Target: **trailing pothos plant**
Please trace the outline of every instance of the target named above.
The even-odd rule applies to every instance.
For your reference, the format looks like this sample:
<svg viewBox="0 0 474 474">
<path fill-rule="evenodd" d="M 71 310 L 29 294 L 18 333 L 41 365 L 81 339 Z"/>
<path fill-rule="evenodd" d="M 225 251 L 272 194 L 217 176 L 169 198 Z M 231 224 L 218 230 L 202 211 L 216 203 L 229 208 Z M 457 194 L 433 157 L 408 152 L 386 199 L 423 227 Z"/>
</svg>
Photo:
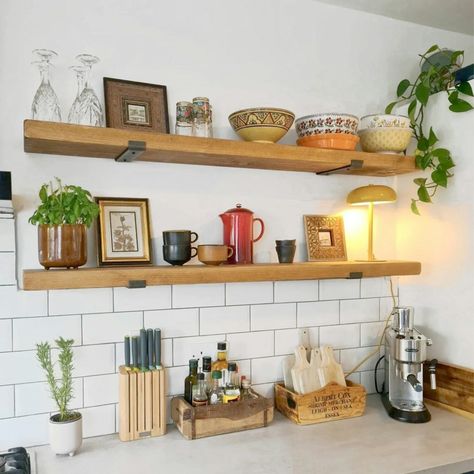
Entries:
<svg viewBox="0 0 474 474">
<path fill-rule="evenodd" d="M 55 178 L 56 183 L 43 184 L 40 189 L 39 196 L 41 203 L 29 220 L 30 223 L 35 224 L 60 225 L 67 224 L 84 224 L 89 228 L 99 212 L 99 207 L 93 200 L 90 192 L 78 186 L 70 185 L 62 185 L 60 178 Z"/>
<path fill-rule="evenodd" d="M 428 132 L 425 122 L 425 112 L 432 92 L 444 91 L 447 93 L 451 111 L 457 113 L 469 111 L 474 107 L 462 97 L 474 95 L 469 82 L 461 82 L 454 85 L 454 74 L 462 64 L 464 56 L 464 51 L 455 51 L 450 53 L 448 65 L 440 65 L 430 61 L 430 57 L 435 53 L 443 51 L 438 45 L 432 45 L 424 54 L 420 54 L 420 67 L 422 62 L 429 64 L 429 68 L 422 70 L 415 80 L 403 79 L 397 86 L 397 100 L 387 105 L 385 112 L 390 115 L 395 105 L 409 100 L 408 113 L 411 128 L 417 141 L 417 147 L 415 153 L 416 166 L 423 170 L 431 170 L 430 178 L 415 178 L 414 183 L 418 186 L 417 198 L 411 200 L 411 209 L 414 214 L 420 214 L 417 206 L 418 202 L 431 203 L 440 186 L 446 188 L 449 180 L 453 175 L 452 169 L 455 165 L 450 150 L 438 146 L 439 139 L 431 126 Z"/>
</svg>

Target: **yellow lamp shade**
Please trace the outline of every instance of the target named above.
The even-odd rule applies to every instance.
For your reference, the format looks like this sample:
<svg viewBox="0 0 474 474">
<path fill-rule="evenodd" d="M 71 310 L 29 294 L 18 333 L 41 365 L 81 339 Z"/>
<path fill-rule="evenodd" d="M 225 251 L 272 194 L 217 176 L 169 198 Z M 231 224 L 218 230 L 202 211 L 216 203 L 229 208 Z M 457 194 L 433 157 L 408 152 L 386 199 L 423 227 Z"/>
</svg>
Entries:
<svg viewBox="0 0 474 474">
<path fill-rule="evenodd" d="M 360 187 L 353 190 L 347 195 L 347 203 L 352 205 L 377 204 L 386 203 L 396 201 L 397 197 L 396 192 L 390 187 L 382 185 L 368 185 L 366 186 Z"/>
</svg>

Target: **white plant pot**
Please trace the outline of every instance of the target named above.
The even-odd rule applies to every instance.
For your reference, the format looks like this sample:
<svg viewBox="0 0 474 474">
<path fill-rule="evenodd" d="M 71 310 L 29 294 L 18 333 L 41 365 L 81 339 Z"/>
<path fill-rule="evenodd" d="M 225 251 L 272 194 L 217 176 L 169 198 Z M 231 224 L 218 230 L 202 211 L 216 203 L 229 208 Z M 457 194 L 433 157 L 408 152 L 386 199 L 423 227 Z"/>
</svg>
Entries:
<svg viewBox="0 0 474 474">
<path fill-rule="evenodd" d="M 56 454 L 73 456 L 82 444 L 82 415 L 78 413 L 79 417 L 75 420 L 62 422 L 54 421 L 55 415 L 50 418 L 49 423 L 49 438 L 52 451 Z"/>
</svg>

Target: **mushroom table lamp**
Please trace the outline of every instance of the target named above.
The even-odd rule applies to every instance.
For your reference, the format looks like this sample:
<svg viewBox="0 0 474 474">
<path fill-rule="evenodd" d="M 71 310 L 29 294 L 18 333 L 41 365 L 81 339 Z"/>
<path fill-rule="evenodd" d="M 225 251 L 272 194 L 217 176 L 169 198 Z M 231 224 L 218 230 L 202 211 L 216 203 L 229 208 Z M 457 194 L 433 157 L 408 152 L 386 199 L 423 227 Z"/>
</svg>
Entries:
<svg viewBox="0 0 474 474">
<path fill-rule="evenodd" d="M 368 212 L 368 257 L 367 261 L 377 261 L 373 253 L 373 208 L 374 204 L 382 204 L 396 201 L 397 197 L 396 192 L 390 187 L 382 185 L 369 185 L 354 189 L 347 195 L 347 203 L 351 205 L 364 205 L 368 204 L 369 207 Z"/>
</svg>

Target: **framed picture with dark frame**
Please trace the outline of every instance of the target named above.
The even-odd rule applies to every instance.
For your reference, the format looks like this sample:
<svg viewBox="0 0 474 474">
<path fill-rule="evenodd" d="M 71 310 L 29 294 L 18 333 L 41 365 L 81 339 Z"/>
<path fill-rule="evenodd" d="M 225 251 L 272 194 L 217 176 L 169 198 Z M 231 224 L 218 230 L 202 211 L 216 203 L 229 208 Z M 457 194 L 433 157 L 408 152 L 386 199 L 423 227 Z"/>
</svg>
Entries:
<svg viewBox="0 0 474 474">
<path fill-rule="evenodd" d="M 125 198 L 95 197 L 96 202 L 99 206 L 99 213 L 97 225 L 98 259 L 99 265 L 135 265 L 151 263 L 151 247 L 148 205 L 148 199 L 138 198 Z"/>
<path fill-rule="evenodd" d="M 104 88 L 106 119 L 106 126 L 112 128 L 116 128 L 165 133 L 169 133 L 169 121 L 167 99 L 167 90 L 165 86 L 104 77 Z"/>
<path fill-rule="evenodd" d="M 309 261 L 343 261 L 347 260 L 346 252 L 344 228 L 343 218 L 339 216 L 311 215 L 304 215 L 304 221 L 308 258 Z"/>
</svg>

